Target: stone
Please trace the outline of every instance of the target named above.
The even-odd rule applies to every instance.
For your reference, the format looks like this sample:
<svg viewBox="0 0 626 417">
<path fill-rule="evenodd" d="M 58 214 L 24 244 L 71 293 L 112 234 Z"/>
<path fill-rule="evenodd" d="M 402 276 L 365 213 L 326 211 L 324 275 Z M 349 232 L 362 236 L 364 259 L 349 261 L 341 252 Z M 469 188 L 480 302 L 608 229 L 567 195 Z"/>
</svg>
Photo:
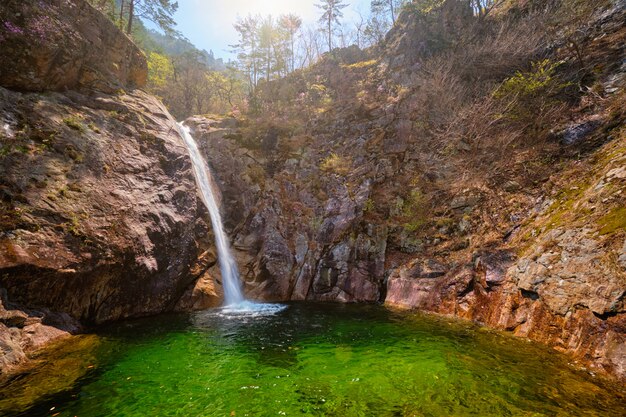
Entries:
<svg viewBox="0 0 626 417">
<path fill-rule="evenodd" d="M 147 81 L 147 62 L 141 50 L 106 17 L 84 0 L 48 0 L 44 2 L 33 2 L 17 0 L 5 0 L 0 11 L 0 20 L 11 24 L 0 26 L 3 59 L 0 63 L 0 86 L 21 91 L 63 91 L 67 89 L 92 89 L 112 93 L 124 88 L 142 88 Z"/>
<path fill-rule="evenodd" d="M 0 87 L 0 120 L 20 119 L 25 129 L 30 129 L 34 137 L 47 138 L 46 132 L 55 132 L 51 145 L 35 153 L 12 152 L 0 159 L 3 187 L 23 197 L 29 207 L 29 216 L 0 232 L 0 287 L 7 288 L 10 300 L 25 306 L 35 306 L 68 313 L 74 318 L 90 323 L 97 323 L 128 317 L 157 313 L 171 309 L 195 278 L 190 272 L 201 253 L 212 243 L 206 226 L 199 228 L 196 221 L 206 213 L 196 191 L 196 185 L 187 151 L 175 127 L 175 122 L 157 99 L 138 90 L 124 95 L 68 93 L 25 93 L 13 92 Z M 29 175 L 49 175 L 45 188 L 31 186 L 25 180 Z M 116 113 L 110 114 L 111 103 L 115 103 Z M 26 204 L 12 200 L 1 204 Z M 0 137 L 3 146 L 11 143 Z M 68 154 L 67 149 L 74 149 L 76 154 Z M 71 128 L 68 123 L 77 125 L 79 129 Z"/>
<path fill-rule="evenodd" d="M 521 188 L 520 184 L 517 182 L 513 180 L 509 180 L 503 185 L 503 189 L 507 192 L 515 192 L 520 190 Z"/>
<path fill-rule="evenodd" d="M 565 129 L 558 133 L 560 140 L 566 145 L 572 145 L 578 143 L 582 141 L 591 134 L 601 125 L 601 121 L 597 119 L 592 119 L 585 121 L 581 122 L 572 124 L 565 128 Z"/>
<path fill-rule="evenodd" d="M 457 209 L 471 207 L 475 206 L 480 200 L 480 196 L 476 195 L 459 195 L 454 197 L 450 203 L 450 207 L 453 209 Z"/>
</svg>

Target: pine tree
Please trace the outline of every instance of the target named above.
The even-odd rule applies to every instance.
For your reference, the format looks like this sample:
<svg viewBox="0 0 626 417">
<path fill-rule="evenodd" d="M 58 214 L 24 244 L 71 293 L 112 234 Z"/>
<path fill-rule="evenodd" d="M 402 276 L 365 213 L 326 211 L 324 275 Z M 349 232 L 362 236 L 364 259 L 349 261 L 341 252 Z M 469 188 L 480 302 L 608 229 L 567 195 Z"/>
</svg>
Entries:
<svg viewBox="0 0 626 417">
<path fill-rule="evenodd" d="M 131 34 L 135 18 L 142 18 L 153 22 L 159 26 L 163 31 L 169 34 L 178 34 L 173 28 L 176 24 L 172 16 L 178 8 L 178 2 L 169 0 L 122 0 L 120 7 L 120 25 L 122 24 L 124 13 L 127 15 L 127 22 L 126 33 Z"/>
<path fill-rule="evenodd" d="M 329 52 L 332 50 L 332 43 L 333 25 L 339 24 L 339 18 L 343 17 L 342 9 L 348 6 L 348 4 L 342 3 L 342 0 L 321 0 L 321 4 L 316 4 L 316 6 L 324 11 L 323 15 L 319 18 L 319 22 L 324 25 L 322 30 L 327 34 Z"/>
<path fill-rule="evenodd" d="M 387 14 L 391 20 L 392 25 L 395 24 L 398 9 L 407 1 L 405 0 L 371 0 L 371 8 L 372 14 L 376 14 L 382 12 Z"/>
</svg>

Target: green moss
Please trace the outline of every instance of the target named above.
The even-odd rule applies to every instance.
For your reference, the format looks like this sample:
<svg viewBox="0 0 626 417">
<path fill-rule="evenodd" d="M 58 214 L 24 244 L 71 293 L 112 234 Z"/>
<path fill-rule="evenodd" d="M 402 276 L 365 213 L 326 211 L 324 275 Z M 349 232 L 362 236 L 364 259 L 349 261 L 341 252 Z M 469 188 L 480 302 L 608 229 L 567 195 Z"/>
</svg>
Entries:
<svg viewBox="0 0 626 417">
<path fill-rule="evenodd" d="M 70 116 L 63 119 L 63 122 L 69 127 L 80 132 L 85 132 L 86 130 L 85 126 L 79 118 L 75 116 Z"/>
<path fill-rule="evenodd" d="M 556 201 L 548 208 L 549 217 L 545 223 L 545 231 L 550 230 L 556 227 L 563 225 L 567 219 L 571 218 L 571 215 L 577 213 L 576 207 L 576 203 L 580 201 L 584 193 L 589 187 L 588 183 L 581 182 L 559 192 L 556 197 Z"/>
<path fill-rule="evenodd" d="M 93 123 L 89 123 L 88 126 L 90 129 L 96 133 L 101 133 L 100 129 Z"/>
<path fill-rule="evenodd" d="M 377 64 L 378 62 L 377 60 L 373 59 L 371 60 L 358 62 L 353 64 L 347 65 L 342 65 L 343 68 L 357 69 L 370 67 Z"/>
<path fill-rule="evenodd" d="M 80 219 L 78 214 L 74 213 L 70 213 L 70 216 L 69 221 L 63 224 L 64 227 L 67 232 L 76 237 L 82 236 L 84 234 L 83 233 L 80 227 Z"/>
<path fill-rule="evenodd" d="M 599 231 L 601 235 L 608 235 L 622 230 L 626 230 L 626 207 L 619 207 L 614 209 L 608 213 L 598 220 L 598 223 L 601 227 Z"/>
<path fill-rule="evenodd" d="M 426 223 L 426 219 L 418 217 L 413 219 L 409 222 L 403 224 L 403 228 L 408 231 L 410 232 L 414 232 L 420 230 Z"/>
</svg>

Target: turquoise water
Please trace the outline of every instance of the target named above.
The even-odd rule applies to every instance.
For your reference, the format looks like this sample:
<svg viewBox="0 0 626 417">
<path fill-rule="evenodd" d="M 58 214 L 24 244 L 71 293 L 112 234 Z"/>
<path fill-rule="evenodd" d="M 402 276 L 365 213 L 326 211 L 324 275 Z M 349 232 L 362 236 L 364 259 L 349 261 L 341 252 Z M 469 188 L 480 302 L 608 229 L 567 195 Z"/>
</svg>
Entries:
<svg viewBox="0 0 626 417">
<path fill-rule="evenodd" d="M 390 311 L 380 306 L 320 304 L 292 304 L 277 314 L 261 317 L 220 315 L 218 310 L 190 314 L 168 315 L 117 324 L 101 331 L 96 342 L 66 354 L 62 372 L 71 374 L 71 366 L 83 369 L 83 373 L 61 388 L 48 387 L 52 393 L 37 392 L 37 398 L 23 399 L 24 387 L 44 383 L 51 373 L 33 371 L 27 378 L 13 382 L 0 391 L 0 408 L 6 415 L 27 416 L 303 416 L 625 416 L 626 408 L 622 395 L 611 391 L 611 385 L 569 366 L 565 357 L 543 347 L 473 325 L 435 317 Z"/>
</svg>

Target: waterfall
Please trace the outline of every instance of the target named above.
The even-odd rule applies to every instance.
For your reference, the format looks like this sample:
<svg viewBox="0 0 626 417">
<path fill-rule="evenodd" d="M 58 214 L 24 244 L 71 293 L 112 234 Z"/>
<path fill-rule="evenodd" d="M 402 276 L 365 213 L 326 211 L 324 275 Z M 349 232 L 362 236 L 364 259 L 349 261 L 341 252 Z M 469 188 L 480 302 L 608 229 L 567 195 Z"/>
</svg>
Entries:
<svg viewBox="0 0 626 417">
<path fill-rule="evenodd" d="M 182 124 L 182 122 L 177 125 L 188 149 L 192 162 L 194 172 L 198 186 L 201 192 L 202 199 L 209 212 L 214 233 L 223 285 L 225 306 L 230 306 L 237 305 L 244 302 L 244 297 L 242 293 L 237 266 L 230 250 L 230 246 L 224 230 L 219 208 L 213 191 L 210 171 L 198 148 L 196 143 L 190 132 L 190 128 Z"/>
</svg>

